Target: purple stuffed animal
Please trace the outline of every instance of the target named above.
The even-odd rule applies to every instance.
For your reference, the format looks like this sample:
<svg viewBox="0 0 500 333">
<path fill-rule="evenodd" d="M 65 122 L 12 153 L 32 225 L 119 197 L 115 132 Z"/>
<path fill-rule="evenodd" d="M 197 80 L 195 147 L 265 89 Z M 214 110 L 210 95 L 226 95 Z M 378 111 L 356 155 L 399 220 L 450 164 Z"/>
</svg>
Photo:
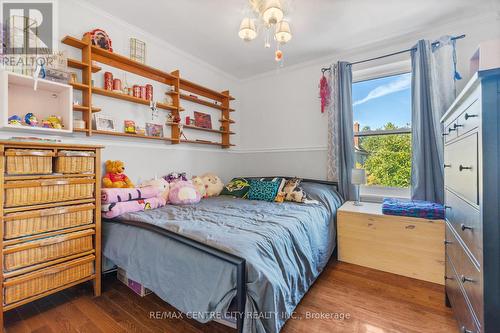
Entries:
<svg viewBox="0 0 500 333">
<path fill-rule="evenodd" d="M 172 183 L 178 181 L 188 181 L 187 177 L 185 172 L 178 173 L 176 172 L 172 172 L 163 177 L 163 179 L 165 179 L 168 183 Z"/>
</svg>

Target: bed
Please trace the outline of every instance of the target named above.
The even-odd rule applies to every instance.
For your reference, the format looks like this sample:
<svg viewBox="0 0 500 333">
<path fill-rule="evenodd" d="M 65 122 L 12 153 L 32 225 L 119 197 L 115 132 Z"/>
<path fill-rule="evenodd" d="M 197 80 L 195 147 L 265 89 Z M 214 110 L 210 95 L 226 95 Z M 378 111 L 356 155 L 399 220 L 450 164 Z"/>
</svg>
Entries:
<svg viewBox="0 0 500 333">
<path fill-rule="evenodd" d="M 224 196 L 205 199 L 197 205 L 180 206 L 168 205 L 160 208 L 137 213 L 129 213 L 103 223 L 103 253 L 105 257 L 126 270 L 129 277 L 141 283 L 167 302 L 190 317 L 202 322 L 219 319 L 228 312 L 229 306 L 234 304 L 238 331 L 248 333 L 279 332 L 282 327 L 304 295 L 327 264 L 335 248 L 336 229 L 335 224 L 336 209 L 342 204 L 342 199 L 335 189 L 335 183 L 320 181 L 304 180 L 302 186 L 318 204 L 274 203 L 241 199 Z"/>
</svg>

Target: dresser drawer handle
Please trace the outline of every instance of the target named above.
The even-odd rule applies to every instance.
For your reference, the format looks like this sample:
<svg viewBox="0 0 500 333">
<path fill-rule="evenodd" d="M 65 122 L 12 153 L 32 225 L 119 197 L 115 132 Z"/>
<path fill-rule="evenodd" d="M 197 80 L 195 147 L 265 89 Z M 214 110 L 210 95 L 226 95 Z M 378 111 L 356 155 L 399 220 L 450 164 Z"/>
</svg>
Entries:
<svg viewBox="0 0 500 333">
<path fill-rule="evenodd" d="M 466 277 L 467 276 L 461 275 L 461 279 L 462 283 L 471 282 L 469 283 L 475 282 L 474 279 Z"/>
<path fill-rule="evenodd" d="M 466 224 L 461 224 L 460 227 L 462 231 L 469 230 L 471 230 L 471 232 L 474 228 L 470 226 L 464 225 Z"/>
<path fill-rule="evenodd" d="M 443 167 L 446 168 L 450 168 L 453 166 L 450 164 L 444 164 Z"/>
<path fill-rule="evenodd" d="M 451 206 L 447 205 L 445 205 L 444 207 L 447 211 L 447 209 L 451 210 L 453 208 Z"/>
<path fill-rule="evenodd" d="M 444 244 L 447 245 L 454 243 L 452 241 L 444 240 Z"/>
<path fill-rule="evenodd" d="M 478 115 L 471 114 L 465 113 L 465 120 L 468 120 L 470 118 L 478 117 Z"/>
<path fill-rule="evenodd" d="M 468 329 L 464 327 L 466 326 L 462 326 L 461 328 L 461 332 L 464 333 L 475 333 L 471 330 L 468 330 Z"/>
<path fill-rule="evenodd" d="M 447 129 L 449 130 L 448 131 L 449 133 L 453 131 L 456 131 L 456 128 L 451 127 Z"/>
<path fill-rule="evenodd" d="M 455 122 L 454 127 L 454 129 L 456 129 L 460 127 L 463 127 L 463 125 L 457 124 Z"/>
<path fill-rule="evenodd" d="M 454 278 L 452 277 L 448 277 L 446 274 L 444 277 L 445 280 L 454 280 Z"/>
<path fill-rule="evenodd" d="M 442 133 L 442 135 L 443 137 L 449 135 L 449 133 Z"/>
<path fill-rule="evenodd" d="M 472 168 L 471 166 L 467 167 L 462 165 L 459 166 L 459 171 L 467 170 L 471 170 Z"/>
</svg>

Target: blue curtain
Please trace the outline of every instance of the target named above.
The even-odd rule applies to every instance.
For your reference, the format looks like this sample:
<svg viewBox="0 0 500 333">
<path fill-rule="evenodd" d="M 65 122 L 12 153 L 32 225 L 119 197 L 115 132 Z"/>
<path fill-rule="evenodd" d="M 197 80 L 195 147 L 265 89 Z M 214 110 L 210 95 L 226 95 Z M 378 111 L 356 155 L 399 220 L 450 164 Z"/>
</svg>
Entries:
<svg viewBox="0 0 500 333">
<path fill-rule="evenodd" d="M 412 190 L 412 199 L 425 200 L 441 203 L 444 201 L 443 141 L 442 134 L 442 127 L 440 119 L 455 98 L 455 79 L 456 75 L 455 64 L 455 44 L 448 35 L 440 39 L 437 45 L 433 46 L 431 42 L 426 40 L 419 40 L 411 55 L 412 67 L 412 168 L 411 172 Z"/>
<path fill-rule="evenodd" d="M 351 65 L 346 62 L 338 62 L 336 66 L 336 78 L 337 84 L 333 87 L 337 89 L 334 95 L 334 102 L 337 115 L 337 132 L 338 152 L 337 161 L 338 167 L 337 171 L 340 194 L 347 200 L 355 200 L 355 188 L 351 183 L 351 171 L 354 166 L 354 147 L 353 120 L 352 97 L 352 74 Z"/>
</svg>

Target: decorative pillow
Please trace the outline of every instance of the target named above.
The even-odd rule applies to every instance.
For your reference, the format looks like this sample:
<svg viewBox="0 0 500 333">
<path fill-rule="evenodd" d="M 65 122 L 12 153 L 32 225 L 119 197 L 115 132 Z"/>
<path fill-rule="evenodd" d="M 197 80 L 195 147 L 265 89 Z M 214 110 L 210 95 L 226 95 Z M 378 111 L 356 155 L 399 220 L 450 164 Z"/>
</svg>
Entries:
<svg viewBox="0 0 500 333">
<path fill-rule="evenodd" d="M 318 201 L 308 199 L 306 192 L 300 186 L 302 179 L 300 178 L 292 178 L 287 180 L 283 188 L 284 197 L 286 201 L 289 201 L 303 203 L 315 203 Z"/>
<path fill-rule="evenodd" d="M 250 180 L 250 189 L 248 193 L 248 199 L 253 200 L 258 200 L 272 202 L 274 201 L 279 189 L 281 182 L 276 181 L 256 180 Z"/>
<path fill-rule="evenodd" d="M 221 195 L 227 195 L 239 198 L 246 198 L 250 189 L 250 183 L 247 179 L 243 178 L 233 178 L 223 189 L 221 193 Z"/>
</svg>

